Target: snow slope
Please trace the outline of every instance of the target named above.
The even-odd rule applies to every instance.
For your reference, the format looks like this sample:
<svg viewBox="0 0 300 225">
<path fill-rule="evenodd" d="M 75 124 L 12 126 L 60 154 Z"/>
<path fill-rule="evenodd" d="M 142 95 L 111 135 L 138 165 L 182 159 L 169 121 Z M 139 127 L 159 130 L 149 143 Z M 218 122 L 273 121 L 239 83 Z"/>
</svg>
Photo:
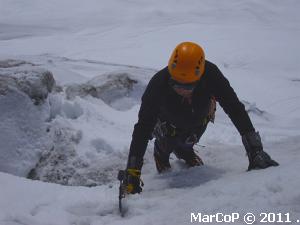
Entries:
<svg viewBox="0 0 300 225">
<path fill-rule="evenodd" d="M 13 101 L 0 95 L 0 117 L 7 118 L 5 112 L 11 111 L 12 121 L 1 120 L 1 127 L 6 127 L 11 133 L 0 132 L 0 152 L 2 159 L 13 160 L 17 159 L 6 147 L 18 145 L 23 151 L 19 151 L 20 160 L 16 161 L 17 166 L 0 166 L 0 225 L 69 225 L 128 224 L 190 224 L 191 212 L 209 214 L 218 213 L 251 212 L 258 216 L 261 212 L 290 213 L 292 222 L 286 224 L 295 224 L 300 217 L 299 165 L 300 131 L 300 61 L 300 17 L 298 13 L 300 2 L 296 0 L 252 0 L 246 1 L 230 0 L 221 2 L 216 0 L 192 1 L 125 0 L 97 1 L 62 0 L 36 1 L 0 0 L 0 61 L 8 59 L 24 60 L 52 72 L 60 91 L 49 94 L 43 113 L 39 114 L 39 109 L 21 94 L 11 106 L 3 103 L 3 99 Z M 115 179 L 118 169 L 125 167 L 132 129 L 137 117 L 140 96 L 148 81 L 157 70 L 166 65 L 170 53 L 177 43 L 187 40 L 198 42 L 205 48 L 207 59 L 215 62 L 228 78 L 239 96 L 245 103 L 256 129 L 260 131 L 265 149 L 280 163 L 280 167 L 257 171 L 246 172 L 248 162 L 238 133 L 220 107 L 217 112 L 216 123 L 210 125 L 196 148 L 206 164 L 201 168 L 186 169 L 182 163 L 172 158 L 172 172 L 162 175 L 156 173 L 152 157 L 153 142 L 149 143 L 143 170 L 144 192 L 140 195 L 130 196 L 127 202 L 129 210 L 125 219 L 118 215 L 118 184 Z M 30 164 L 38 162 L 37 156 L 42 149 L 41 145 L 52 145 L 54 150 L 50 155 L 45 151 L 45 162 L 40 163 L 36 175 L 39 179 L 73 186 L 65 186 L 30 180 L 3 172 L 25 176 Z M 111 80 L 120 75 L 136 81 L 132 90 Z M 29 145 L 35 143 L 35 152 L 13 140 L 21 138 Z M 82 90 L 91 86 L 97 91 L 86 96 Z M 17 132 L 20 124 L 28 130 L 29 136 Z M 61 170 L 66 177 L 60 178 L 54 175 Z M 40 140 L 36 143 L 34 134 L 38 134 Z M 94 187 L 76 187 L 76 185 L 98 186 Z M 235 224 L 244 224 L 242 219 Z M 48 115 L 48 120 L 42 117 Z"/>
</svg>

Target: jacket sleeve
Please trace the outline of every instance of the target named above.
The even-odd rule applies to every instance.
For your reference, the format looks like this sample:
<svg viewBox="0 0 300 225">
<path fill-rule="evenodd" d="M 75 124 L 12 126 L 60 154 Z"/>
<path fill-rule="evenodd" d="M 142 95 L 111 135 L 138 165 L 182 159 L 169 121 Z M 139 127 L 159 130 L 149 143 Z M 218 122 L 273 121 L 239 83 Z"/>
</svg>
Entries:
<svg viewBox="0 0 300 225">
<path fill-rule="evenodd" d="M 214 66 L 213 70 L 211 74 L 211 80 L 213 89 L 213 93 L 221 106 L 225 112 L 230 118 L 233 123 L 241 135 L 255 130 L 243 103 L 241 103 L 232 87 L 231 87 L 229 82 L 224 76 L 217 66 Z"/>
<path fill-rule="evenodd" d="M 143 158 L 148 144 L 149 139 L 152 139 L 152 134 L 155 124 L 156 124 L 159 111 L 160 104 L 161 94 L 160 95 L 162 89 L 159 84 L 160 80 L 159 74 L 156 74 L 150 81 L 142 97 L 142 101 L 138 116 L 138 122 L 135 124 L 130 147 L 129 156 L 134 156 L 139 158 Z"/>
</svg>

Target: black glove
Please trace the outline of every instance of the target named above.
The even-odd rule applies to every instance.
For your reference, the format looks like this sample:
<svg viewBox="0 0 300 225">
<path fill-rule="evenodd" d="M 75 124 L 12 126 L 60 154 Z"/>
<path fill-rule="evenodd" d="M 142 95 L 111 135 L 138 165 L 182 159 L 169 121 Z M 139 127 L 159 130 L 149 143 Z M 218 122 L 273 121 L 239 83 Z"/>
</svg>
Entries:
<svg viewBox="0 0 300 225">
<path fill-rule="evenodd" d="M 242 141 L 246 149 L 249 160 L 249 164 L 248 171 L 254 169 L 264 169 L 271 166 L 278 166 L 279 164 L 275 161 L 264 151 L 263 152 L 263 147 L 259 133 L 253 131 L 242 136 Z"/>
<path fill-rule="evenodd" d="M 142 187 L 144 184 L 140 177 L 141 173 L 141 171 L 137 169 L 133 169 L 129 168 L 124 172 L 126 172 L 125 175 L 124 183 L 126 186 L 126 192 L 129 194 L 134 194 L 142 192 Z"/>
<path fill-rule="evenodd" d="M 142 192 L 142 187 L 144 184 L 140 177 L 141 175 L 141 170 L 143 163 L 143 159 L 139 157 L 135 156 L 129 156 L 127 165 L 127 169 L 125 170 L 125 174 L 124 183 L 126 186 L 126 192 L 130 194 L 133 194 Z"/>
</svg>

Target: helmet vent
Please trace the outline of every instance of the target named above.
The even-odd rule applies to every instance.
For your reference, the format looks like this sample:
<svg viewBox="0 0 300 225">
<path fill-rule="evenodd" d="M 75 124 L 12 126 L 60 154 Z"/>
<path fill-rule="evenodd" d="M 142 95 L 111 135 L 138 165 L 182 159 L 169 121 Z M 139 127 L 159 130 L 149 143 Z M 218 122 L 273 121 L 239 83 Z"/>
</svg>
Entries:
<svg viewBox="0 0 300 225">
<path fill-rule="evenodd" d="M 203 56 L 201 56 L 201 58 L 198 63 L 200 65 L 201 64 L 203 60 Z"/>
<path fill-rule="evenodd" d="M 176 49 L 176 51 L 172 65 L 171 66 L 173 70 L 176 66 L 178 61 L 178 49 Z"/>
</svg>

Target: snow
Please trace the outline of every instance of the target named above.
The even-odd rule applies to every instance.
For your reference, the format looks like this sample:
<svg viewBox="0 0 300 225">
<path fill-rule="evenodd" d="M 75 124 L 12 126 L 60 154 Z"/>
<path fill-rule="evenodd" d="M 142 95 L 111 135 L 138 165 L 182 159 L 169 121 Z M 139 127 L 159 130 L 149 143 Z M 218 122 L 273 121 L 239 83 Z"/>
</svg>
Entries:
<svg viewBox="0 0 300 225">
<path fill-rule="evenodd" d="M 246 1 L 230 0 L 221 2 L 216 0 L 193 1 L 123 0 L 99 1 L 62 0 L 36 1 L 0 0 L 0 191 L 0 225 L 40 225 L 157 224 L 190 224 L 191 212 L 207 214 L 252 212 L 258 217 L 261 212 L 290 213 L 293 225 L 300 216 L 299 165 L 300 128 L 300 61 L 300 17 L 298 13 L 300 2 L 296 0 L 252 0 Z M 240 136 L 219 105 L 215 123 L 210 125 L 196 148 L 205 163 L 204 167 L 188 169 L 173 156 L 171 161 L 172 171 L 162 175 L 157 175 L 152 157 L 153 142 L 149 143 L 142 174 L 145 185 L 143 194 L 128 197 L 127 203 L 129 210 L 124 219 L 118 213 L 118 183 L 116 179 L 118 170 L 125 167 L 134 124 L 137 119 L 141 95 L 151 76 L 166 64 L 170 53 L 178 43 L 186 40 L 197 42 L 204 47 L 207 58 L 217 64 L 243 101 L 256 128 L 261 134 L 265 150 L 280 163 L 279 167 L 256 171 L 246 172 L 248 163 Z M 53 74 L 56 84 L 51 92 L 36 79 L 47 70 Z M 23 89 L 13 82 L 3 83 L 3 79 L 8 76 L 23 80 Z M 41 94 L 43 101 L 36 103 L 31 91 Z M 244 224 L 242 219 L 235 224 Z M 25 179 L 28 176 L 37 180 Z"/>
<path fill-rule="evenodd" d="M 1 110 L 0 119 L 0 130 L 2 131 L 0 137 L 1 146 L 0 165 L 0 170 L 17 175 L 26 176 L 30 169 L 35 166 L 41 153 L 49 148 L 50 144 L 47 137 L 46 126 L 45 122 L 49 117 L 48 93 L 52 91 L 55 82 L 52 74 L 48 71 L 36 68 L 21 61 L 14 61 L 0 61 L 0 106 Z"/>
</svg>

